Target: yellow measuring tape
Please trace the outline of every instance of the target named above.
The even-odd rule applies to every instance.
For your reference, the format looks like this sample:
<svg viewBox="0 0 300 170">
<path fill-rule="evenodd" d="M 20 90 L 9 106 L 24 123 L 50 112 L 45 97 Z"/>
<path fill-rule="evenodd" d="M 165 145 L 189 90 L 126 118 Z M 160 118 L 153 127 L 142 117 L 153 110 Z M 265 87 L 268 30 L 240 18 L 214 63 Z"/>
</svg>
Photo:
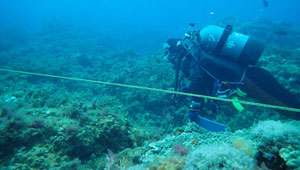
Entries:
<svg viewBox="0 0 300 170">
<path fill-rule="evenodd" d="M 13 73 L 24 74 L 38 76 L 61 79 L 78 81 L 94 83 L 108 85 L 123 87 L 138 89 L 153 91 L 165 93 L 175 94 L 189 96 L 203 98 L 227 102 L 236 102 L 236 101 L 232 99 L 220 98 L 211 96 L 195 94 L 180 92 L 168 90 L 159 89 L 147 87 L 132 85 L 116 83 L 108 82 L 93 80 L 77 78 L 61 76 L 46 74 L 30 72 L 21 71 L 6 69 L 0 69 L 0 71 L 8 72 Z M 242 101 L 237 101 L 242 104 L 255 106 L 267 108 L 283 110 L 295 112 L 300 112 L 300 109 L 288 107 L 259 103 L 254 102 Z"/>
</svg>

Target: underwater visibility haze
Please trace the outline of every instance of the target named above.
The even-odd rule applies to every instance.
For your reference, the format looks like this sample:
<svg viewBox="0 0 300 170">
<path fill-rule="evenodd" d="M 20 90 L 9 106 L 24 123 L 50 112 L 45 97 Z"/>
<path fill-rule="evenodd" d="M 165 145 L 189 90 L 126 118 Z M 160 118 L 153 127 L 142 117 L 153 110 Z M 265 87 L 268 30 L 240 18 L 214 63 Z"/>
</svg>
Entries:
<svg viewBox="0 0 300 170">
<path fill-rule="evenodd" d="M 94 170 L 187 170 L 230 169 L 243 170 L 272 169 L 281 170 L 300 169 L 300 17 L 298 0 L 185 0 L 91 0 L 87 1 L 79 0 L 43 0 L 1 0 L 0 8 L 0 170 L 29 170 L 33 169 Z"/>
</svg>

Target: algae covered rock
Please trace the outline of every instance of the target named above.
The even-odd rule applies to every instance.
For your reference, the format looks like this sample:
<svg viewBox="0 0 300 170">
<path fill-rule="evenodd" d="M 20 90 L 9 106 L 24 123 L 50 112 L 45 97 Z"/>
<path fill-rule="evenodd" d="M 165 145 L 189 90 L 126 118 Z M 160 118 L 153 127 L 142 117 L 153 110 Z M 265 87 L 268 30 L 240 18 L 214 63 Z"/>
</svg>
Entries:
<svg viewBox="0 0 300 170">
<path fill-rule="evenodd" d="M 49 152 L 48 148 L 39 146 L 36 146 L 28 150 L 28 149 L 25 148 L 18 150 L 17 154 L 15 154 L 15 155 L 11 161 L 11 163 L 16 164 L 18 168 L 22 169 L 23 168 L 27 167 L 27 166 L 31 168 L 39 168 L 48 169 L 52 167 L 57 167 L 59 166 L 55 160 L 59 158 L 59 157 L 56 158 L 54 154 L 49 154 Z"/>
<path fill-rule="evenodd" d="M 255 170 L 256 168 L 255 161 L 248 155 L 240 150 L 237 149 L 229 145 L 225 144 L 221 145 L 208 145 L 199 147 L 199 148 L 190 154 L 187 158 L 186 165 L 184 169 L 187 170 L 198 170 L 221 169 L 228 169 L 245 170 L 243 169 L 251 170 Z"/>
<path fill-rule="evenodd" d="M 83 126 L 79 124 L 71 124 L 67 126 L 63 126 L 58 135 L 52 137 L 52 141 L 54 145 L 54 150 L 64 153 L 74 158 L 78 157 L 85 160 L 89 159 L 93 154 L 100 154 L 105 151 L 109 148 L 111 150 L 115 152 L 121 151 L 123 149 L 133 147 L 137 143 L 135 134 L 133 130 L 133 126 L 123 119 L 115 115 L 108 114 L 100 116 L 95 120 L 91 120 Z"/>
<path fill-rule="evenodd" d="M 141 164 L 150 169 L 156 169 L 160 168 L 165 169 L 172 168 L 192 170 L 199 169 L 203 170 L 208 169 L 273 169 L 293 169 L 297 168 L 299 159 L 299 145 L 300 137 L 297 122 L 266 121 L 262 121 L 249 129 L 239 130 L 233 133 L 228 132 L 224 133 L 214 133 L 206 131 L 193 123 L 189 123 L 184 129 L 179 132 L 176 128 L 173 136 L 168 136 L 161 140 L 156 142 L 150 143 L 148 147 L 144 147 L 144 152 L 140 158 Z M 189 149 L 186 155 L 175 154 L 178 144 Z"/>
<path fill-rule="evenodd" d="M 298 162 L 300 134 L 299 127 L 291 122 L 284 123 L 280 121 L 264 121 L 259 123 L 251 129 L 249 134 L 253 141 L 257 142 L 258 151 L 257 158 L 258 164 L 264 163 L 267 167 L 272 169 L 279 168 L 284 168 L 288 167 L 295 168 Z"/>
<path fill-rule="evenodd" d="M 176 132 L 175 135 L 170 135 L 159 141 L 151 143 L 146 147 L 144 148 L 144 152 L 140 159 L 141 162 L 147 165 L 150 169 L 152 168 L 156 169 L 160 168 L 165 169 L 170 169 L 170 167 L 174 169 L 183 169 L 186 165 L 187 169 L 193 169 L 187 164 L 186 160 L 191 159 L 191 154 L 200 147 L 206 145 L 216 146 L 220 146 L 224 144 L 230 145 L 230 139 L 233 134 L 228 132 L 224 133 L 215 133 L 209 132 L 193 123 L 189 123 L 181 132 Z M 247 156 L 243 151 L 239 151 L 242 153 Z M 232 149 L 237 150 L 233 146 Z M 175 131 L 179 131 L 176 128 Z"/>
<path fill-rule="evenodd" d="M 49 146 L 45 145 L 45 146 L 38 145 L 40 146 L 35 146 L 30 149 L 23 148 L 19 150 L 18 151 L 15 155 L 10 162 L 11 166 L 7 167 L 9 170 L 9 168 L 16 169 L 53 169 L 72 170 L 77 170 L 79 167 L 81 162 L 80 162 L 79 158 L 71 159 L 64 155 L 60 155 L 56 153 L 49 150 Z"/>
<path fill-rule="evenodd" d="M 300 135 L 299 127 L 290 123 L 284 123 L 280 121 L 275 121 L 269 120 L 271 121 L 263 121 L 259 122 L 255 127 L 254 125 L 250 132 L 253 137 L 263 143 L 271 142 L 275 143 L 279 143 L 279 142 L 283 143 L 288 139 L 292 139 L 296 141 L 297 141 L 297 137 L 298 139 Z"/>
</svg>

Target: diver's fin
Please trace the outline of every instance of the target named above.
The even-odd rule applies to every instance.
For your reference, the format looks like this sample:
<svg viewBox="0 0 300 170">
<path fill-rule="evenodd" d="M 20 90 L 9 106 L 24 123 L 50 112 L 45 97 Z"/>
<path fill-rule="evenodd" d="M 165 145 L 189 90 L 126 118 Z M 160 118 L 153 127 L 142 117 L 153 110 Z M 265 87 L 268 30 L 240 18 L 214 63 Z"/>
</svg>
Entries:
<svg viewBox="0 0 300 170">
<path fill-rule="evenodd" d="M 198 123 L 199 123 L 200 126 L 210 131 L 215 132 L 225 132 L 226 130 L 226 129 L 225 125 L 221 124 L 217 122 L 215 122 L 211 120 L 201 117 L 198 118 L 200 119 Z"/>
<path fill-rule="evenodd" d="M 293 95 L 290 91 L 285 88 L 280 84 L 278 82 L 267 70 L 261 68 L 255 67 L 250 67 L 247 72 L 246 74 L 245 81 L 247 93 L 251 96 L 258 99 L 262 102 L 266 104 L 276 105 L 281 106 L 296 108 L 300 108 L 300 104 L 296 96 Z M 276 110 L 280 113 L 288 117 L 293 119 L 300 120 L 300 113 L 296 112 L 287 111 L 281 110 Z"/>
</svg>

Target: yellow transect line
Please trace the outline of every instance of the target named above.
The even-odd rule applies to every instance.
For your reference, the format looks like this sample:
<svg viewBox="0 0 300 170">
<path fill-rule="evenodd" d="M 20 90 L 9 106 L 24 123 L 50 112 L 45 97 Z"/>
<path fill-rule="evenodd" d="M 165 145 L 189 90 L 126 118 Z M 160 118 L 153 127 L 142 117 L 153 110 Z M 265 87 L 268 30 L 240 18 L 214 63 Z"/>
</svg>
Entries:
<svg viewBox="0 0 300 170">
<path fill-rule="evenodd" d="M 22 74 L 38 76 L 54 78 L 61 79 L 78 81 L 94 83 L 108 85 L 123 87 L 138 89 L 153 91 L 165 93 L 176 94 L 188 96 L 203 98 L 227 102 L 238 102 L 242 104 L 255 106 L 267 108 L 283 110 L 295 112 L 300 112 L 300 109 L 288 107 L 273 105 L 260 103 L 254 102 L 243 101 L 239 100 L 237 101 L 232 99 L 220 98 L 212 96 L 203 95 L 195 94 L 180 92 L 173 91 L 160 89 L 153 88 L 140 86 L 124 84 L 108 82 L 93 80 L 78 78 L 69 77 L 61 76 L 46 74 L 30 72 L 14 70 L 6 69 L 1 69 L 0 67 L 0 71 Z"/>
</svg>

